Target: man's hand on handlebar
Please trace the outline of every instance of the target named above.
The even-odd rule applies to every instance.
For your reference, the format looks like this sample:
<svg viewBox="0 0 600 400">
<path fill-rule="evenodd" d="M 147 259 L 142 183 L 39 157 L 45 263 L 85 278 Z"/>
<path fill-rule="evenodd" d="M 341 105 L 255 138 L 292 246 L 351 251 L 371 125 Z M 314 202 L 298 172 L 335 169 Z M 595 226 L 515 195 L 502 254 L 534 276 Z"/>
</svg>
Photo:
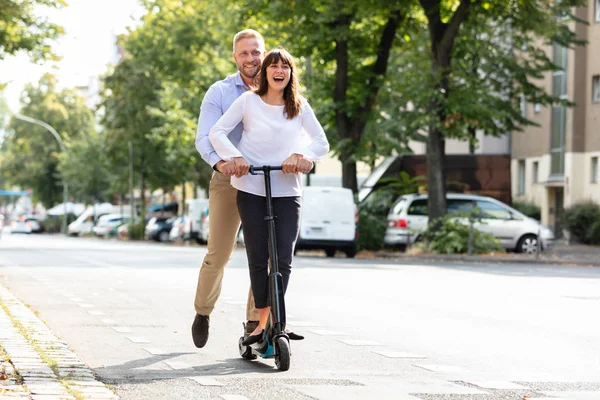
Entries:
<svg viewBox="0 0 600 400">
<path fill-rule="evenodd" d="M 226 161 L 222 160 L 218 162 L 217 162 L 215 166 L 217 170 L 226 176 L 232 176 L 236 174 L 236 166 L 234 162 L 235 161 Z"/>
<path fill-rule="evenodd" d="M 313 162 L 307 159 L 300 154 L 294 153 L 287 158 L 282 164 L 282 173 L 307 173 L 311 171 L 313 167 Z"/>
</svg>

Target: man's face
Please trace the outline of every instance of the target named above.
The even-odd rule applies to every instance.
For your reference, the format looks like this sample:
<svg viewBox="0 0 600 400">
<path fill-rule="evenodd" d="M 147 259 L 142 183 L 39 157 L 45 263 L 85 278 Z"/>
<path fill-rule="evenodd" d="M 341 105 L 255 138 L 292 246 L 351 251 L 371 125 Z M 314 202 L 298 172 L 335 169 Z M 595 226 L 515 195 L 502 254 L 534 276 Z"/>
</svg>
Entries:
<svg viewBox="0 0 600 400">
<path fill-rule="evenodd" d="M 251 79 L 255 78 L 258 74 L 260 70 L 262 62 L 265 56 L 265 50 L 258 40 L 255 38 L 243 38 L 236 43 L 235 47 L 235 51 L 233 54 L 234 59 L 241 74 L 245 77 Z"/>
</svg>

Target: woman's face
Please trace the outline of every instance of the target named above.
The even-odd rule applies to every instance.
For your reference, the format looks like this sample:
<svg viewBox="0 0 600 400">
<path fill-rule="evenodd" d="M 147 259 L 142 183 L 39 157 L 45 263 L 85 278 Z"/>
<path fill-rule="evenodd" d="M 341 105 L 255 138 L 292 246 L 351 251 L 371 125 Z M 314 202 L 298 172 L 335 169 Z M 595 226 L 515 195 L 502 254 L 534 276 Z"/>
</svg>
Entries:
<svg viewBox="0 0 600 400">
<path fill-rule="evenodd" d="M 288 84 L 290 80 L 291 74 L 291 69 L 289 65 L 281 60 L 268 66 L 266 71 L 267 79 L 269 87 L 278 91 L 283 91 Z"/>
</svg>

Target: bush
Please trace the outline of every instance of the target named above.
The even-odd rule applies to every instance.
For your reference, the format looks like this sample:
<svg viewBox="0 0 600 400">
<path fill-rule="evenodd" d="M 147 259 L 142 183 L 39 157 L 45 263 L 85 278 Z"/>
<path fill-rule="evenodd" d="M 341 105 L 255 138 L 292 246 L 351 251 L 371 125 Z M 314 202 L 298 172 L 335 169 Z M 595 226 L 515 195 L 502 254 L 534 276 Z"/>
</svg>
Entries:
<svg viewBox="0 0 600 400">
<path fill-rule="evenodd" d="M 427 251 L 443 254 L 461 254 L 468 253 L 469 245 L 469 225 L 461 222 L 456 215 L 447 215 L 437 222 L 430 225 L 430 229 L 423 234 L 424 246 Z M 480 231 L 474 228 L 472 242 L 473 254 L 482 254 L 489 253 L 493 251 L 502 251 L 498 240 L 491 235 Z"/>
<path fill-rule="evenodd" d="M 390 192 L 382 191 L 371 194 L 368 199 L 359 206 L 358 243 L 357 247 L 359 251 L 364 250 L 369 250 L 373 251 L 380 250 L 384 245 L 383 241 L 386 229 L 387 215 L 390 205 L 393 200 L 393 196 Z"/>
<path fill-rule="evenodd" d="M 535 204 L 531 202 L 523 201 L 516 201 L 512 203 L 512 207 L 526 216 L 535 219 L 539 222 L 541 219 L 541 208 Z"/>
<path fill-rule="evenodd" d="M 62 224 L 63 218 L 62 216 L 49 216 L 41 222 L 44 228 L 44 232 L 49 233 L 60 233 L 62 228 Z M 77 219 L 77 215 L 69 213 L 71 214 L 67 214 L 67 226 L 72 222 Z"/>
<path fill-rule="evenodd" d="M 143 220 L 134 223 L 130 226 L 128 228 L 132 229 L 131 235 L 131 239 L 134 240 L 140 240 L 144 238 L 144 233 L 146 222 L 142 219 Z"/>
<path fill-rule="evenodd" d="M 600 223 L 600 205 L 590 201 L 580 203 L 576 204 L 564 210 L 564 226 L 578 242 L 586 244 L 600 244 L 600 227 L 598 226 Z"/>
</svg>

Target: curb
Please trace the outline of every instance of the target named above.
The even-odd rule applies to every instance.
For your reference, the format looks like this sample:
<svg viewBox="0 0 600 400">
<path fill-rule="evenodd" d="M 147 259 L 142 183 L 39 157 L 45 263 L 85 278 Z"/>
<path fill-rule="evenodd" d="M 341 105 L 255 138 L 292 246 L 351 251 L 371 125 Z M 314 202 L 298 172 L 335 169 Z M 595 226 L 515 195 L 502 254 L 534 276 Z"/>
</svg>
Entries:
<svg viewBox="0 0 600 400">
<path fill-rule="evenodd" d="M 119 398 L 105 384 L 97 380 L 92 370 L 80 360 L 76 354 L 69 350 L 66 344 L 58 339 L 50 330 L 32 311 L 0 284 L 0 346 L 6 353 L 9 370 L 14 378 L 9 379 L 8 386 L 0 386 L 7 393 L 3 394 L 14 398 L 49 399 L 71 400 L 82 399 L 108 399 L 115 400 Z"/>
<path fill-rule="evenodd" d="M 379 258 L 398 261 L 417 262 L 437 262 L 460 263 L 468 262 L 482 264 L 527 264 L 550 265 L 573 266 L 600 267 L 600 262 L 596 262 L 580 260 L 549 259 L 523 258 L 488 257 L 454 255 L 417 255 L 413 256 L 407 255 L 395 255 L 383 253 L 374 253 Z"/>
</svg>

